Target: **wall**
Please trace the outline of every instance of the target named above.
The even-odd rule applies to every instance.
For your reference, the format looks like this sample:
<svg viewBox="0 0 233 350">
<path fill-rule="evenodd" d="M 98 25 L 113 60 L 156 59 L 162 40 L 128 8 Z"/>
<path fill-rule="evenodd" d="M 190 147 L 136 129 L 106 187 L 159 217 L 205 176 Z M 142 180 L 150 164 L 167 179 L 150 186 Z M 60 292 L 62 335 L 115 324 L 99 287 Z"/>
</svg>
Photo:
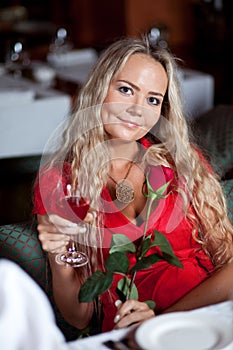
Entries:
<svg viewBox="0 0 233 350">
<path fill-rule="evenodd" d="M 186 0 L 161 0 L 163 1 L 155 0 L 127 0 L 126 3 L 125 13 L 126 19 L 126 30 L 128 35 L 137 35 L 140 31 L 144 32 L 149 30 L 152 25 L 159 23 L 166 25 L 170 34 L 169 39 L 171 46 L 176 46 L 193 42 L 194 35 L 193 24 L 192 1 Z"/>
<path fill-rule="evenodd" d="M 191 44 L 194 40 L 193 11 L 193 0 L 119 0 L 115 1 L 103 0 L 69 0 L 64 3 L 64 0 L 52 0 L 54 10 L 53 13 L 53 20 L 57 23 L 65 23 L 70 29 L 74 43 L 78 46 L 94 46 L 98 48 L 104 47 L 110 42 L 125 35 L 137 36 L 141 33 L 146 32 L 155 24 L 163 24 L 168 28 L 170 45 L 177 48 Z"/>
</svg>

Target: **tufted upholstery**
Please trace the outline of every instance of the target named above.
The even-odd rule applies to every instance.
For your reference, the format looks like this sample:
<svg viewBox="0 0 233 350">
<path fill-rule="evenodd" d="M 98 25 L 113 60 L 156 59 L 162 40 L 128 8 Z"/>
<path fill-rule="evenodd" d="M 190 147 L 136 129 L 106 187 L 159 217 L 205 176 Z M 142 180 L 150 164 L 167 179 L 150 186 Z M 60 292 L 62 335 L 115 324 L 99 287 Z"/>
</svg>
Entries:
<svg viewBox="0 0 233 350">
<path fill-rule="evenodd" d="M 233 224 L 233 179 L 228 179 L 230 180 L 226 180 L 222 181 L 222 187 L 226 198 L 228 210 L 228 214 L 229 218 Z"/>
<path fill-rule="evenodd" d="M 228 214 L 231 221 L 233 224 L 233 105 L 218 105 L 204 114 L 194 121 L 193 125 L 192 125 L 195 142 L 202 148 L 202 150 L 209 160 L 213 168 L 222 180 L 221 182 L 223 190 L 225 194 L 228 208 Z"/>
<path fill-rule="evenodd" d="M 202 146 L 204 150 L 209 158 L 214 170 L 219 174 L 222 179 L 228 179 L 233 178 L 233 105 L 218 105 L 194 121 L 194 132 L 197 143 Z"/>
<path fill-rule="evenodd" d="M 5 258 L 12 260 L 20 265 L 42 288 L 46 290 L 48 289 L 47 271 L 47 265 L 45 253 L 42 250 L 39 242 L 37 236 L 36 228 L 36 224 L 32 222 L 28 222 L 24 223 L 16 224 L 11 224 L 0 227 L 0 257 Z"/>
</svg>

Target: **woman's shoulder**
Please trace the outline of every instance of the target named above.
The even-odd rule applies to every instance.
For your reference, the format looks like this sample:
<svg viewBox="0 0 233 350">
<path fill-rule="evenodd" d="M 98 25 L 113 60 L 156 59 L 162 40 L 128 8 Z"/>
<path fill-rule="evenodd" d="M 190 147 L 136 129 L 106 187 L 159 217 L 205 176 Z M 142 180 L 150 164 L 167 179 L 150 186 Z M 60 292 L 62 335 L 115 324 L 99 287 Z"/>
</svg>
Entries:
<svg viewBox="0 0 233 350">
<path fill-rule="evenodd" d="M 66 184 L 70 182 L 70 178 L 71 170 L 70 164 L 66 162 L 62 164 L 53 164 L 55 165 L 46 164 L 42 165 L 39 170 L 37 176 L 35 183 L 34 190 L 34 207 L 33 212 L 36 214 L 47 214 L 49 207 L 50 211 L 54 210 L 54 205 L 56 202 L 56 194 L 58 190 L 58 186 L 61 185 L 63 189 Z"/>
<path fill-rule="evenodd" d="M 48 164 L 41 165 L 36 177 L 34 188 L 35 192 L 37 190 L 41 192 L 46 191 L 50 192 L 50 190 L 56 186 L 59 182 L 65 184 L 69 183 L 70 182 L 71 174 L 71 167 L 69 163 L 66 162 L 62 164 L 56 164 L 52 165 Z"/>
<path fill-rule="evenodd" d="M 66 162 L 62 162 L 62 163 L 57 162 L 57 163 L 50 165 L 52 164 L 48 163 L 41 165 L 38 172 L 38 176 L 41 177 L 54 177 L 61 176 L 66 178 L 67 176 L 70 177 L 71 171 L 71 167 L 70 163 Z"/>
</svg>

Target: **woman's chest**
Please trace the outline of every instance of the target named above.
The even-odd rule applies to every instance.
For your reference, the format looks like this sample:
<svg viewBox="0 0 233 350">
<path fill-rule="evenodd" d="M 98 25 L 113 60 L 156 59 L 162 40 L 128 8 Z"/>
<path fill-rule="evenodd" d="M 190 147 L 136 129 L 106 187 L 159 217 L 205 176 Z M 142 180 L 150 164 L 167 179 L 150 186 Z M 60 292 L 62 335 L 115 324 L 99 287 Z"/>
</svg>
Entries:
<svg viewBox="0 0 233 350">
<path fill-rule="evenodd" d="M 141 222 L 145 217 L 145 213 L 146 205 L 147 201 L 145 195 L 145 178 L 144 173 L 140 172 L 131 176 L 124 181 L 120 182 L 116 184 L 109 182 L 107 188 L 111 198 L 113 204 L 116 208 L 116 210 L 120 212 L 124 216 L 131 222 L 136 225 L 139 219 Z"/>
</svg>

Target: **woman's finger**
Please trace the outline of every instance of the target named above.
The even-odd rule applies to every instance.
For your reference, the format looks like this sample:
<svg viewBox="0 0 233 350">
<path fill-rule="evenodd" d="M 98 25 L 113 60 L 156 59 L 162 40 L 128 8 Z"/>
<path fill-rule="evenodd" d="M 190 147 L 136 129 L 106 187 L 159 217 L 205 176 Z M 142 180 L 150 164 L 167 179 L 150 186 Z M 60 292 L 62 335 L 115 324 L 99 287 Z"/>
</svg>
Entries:
<svg viewBox="0 0 233 350">
<path fill-rule="evenodd" d="M 94 224 L 96 219 L 97 215 L 96 211 L 92 210 L 94 211 L 89 211 L 86 216 L 84 220 L 86 222 L 90 224 Z"/>
<path fill-rule="evenodd" d="M 49 214 L 49 222 L 53 224 L 54 226 L 59 227 L 76 227 L 78 226 L 77 223 L 75 223 L 64 218 L 55 214 L 51 214 L 53 213 Z"/>
<path fill-rule="evenodd" d="M 132 299 L 130 299 L 123 303 L 120 308 L 118 313 L 123 316 L 125 314 L 127 314 L 133 311 L 138 311 L 149 310 L 149 309 L 148 305 L 144 302 L 142 302 Z"/>
<path fill-rule="evenodd" d="M 46 252 L 55 253 L 59 253 L 65 250 L 68 243 L 71 235 L 74 235 L 86 233 L 87 229 L 87 224 L 82 222 L 80 225 L 69 221 L 55 214 L 52 214 L 46 217 L 45 217 L 38 222 L 40 222 L 37 228 L 39 233 L 38 236 L 41 243 L 42 247 Z"/>
<path fill-rule="evenodd" d="M 147 310 L 145 311 L 134 311 L 129 314 L 125 315 L 124 317 L 119 319 L 119 320 L 114 328 L 117 329 L 127 327 L 131 325 L 140 323 L 155 316 L 154 312 L 151 310 Z"/>
<path fill-rule="evenodd" d="M 154 312 L 150 309 L 146 303 L 137 301 L 135 300 L 129 300 L 122 304 L 122 305 L 118 306 L 118 310 L 114 319 L 114 323 L 116 324 L 115 328 L 120 328 L 128 326 L 135 323 L 141 322 L 145 320 L 155 316 Z"/>
<path fill-rule="evenodd" d="M 46 241 L 42 242 L 42 247 L 44 251 L 54 254 L 55 252 L 56 254 L 59 253 L 64 252 L 66 248 L 67 242 L 63 241 Z"/>
<path fill-rule="evenodd" d="M 75 235 L 79 234 L 86 233 L 87 229 L 86 225 L 82 222 L 79 224 L 72 222 L 54 214 L 50 214 L 49 216 L 49 220 L 46 224 L 42 224 L 38 225 L 38 230 L 47 230 L 48 232 L 52 232 L 56 233 L 56 232 L 69 235 Z"/>
<path fill-rule="evenodd" d="M 64 251 L 69 241 L 69 237 L 66 235 L 65 235 L 58 233 L 52 233 L 44 231 L 39 231 L 38 237 L 41 243 L 43 250 L 53 253 L 57 253 L 63 250 Z"/>
</svg>

